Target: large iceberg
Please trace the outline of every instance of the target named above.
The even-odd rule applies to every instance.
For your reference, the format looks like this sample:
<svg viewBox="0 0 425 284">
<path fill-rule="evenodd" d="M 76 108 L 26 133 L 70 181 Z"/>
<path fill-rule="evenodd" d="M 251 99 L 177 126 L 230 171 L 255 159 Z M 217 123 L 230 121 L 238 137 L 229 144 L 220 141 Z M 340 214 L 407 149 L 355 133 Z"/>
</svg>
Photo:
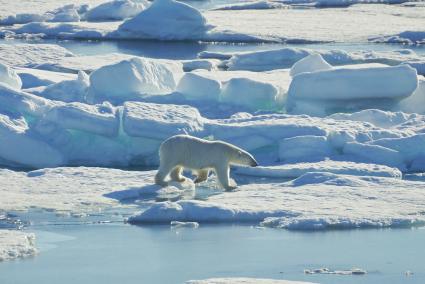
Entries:
<svg viewBox="0 0 425 284">
<path fill-rule="evenodd" d="M 203 15 L 196 9 L 186 4 L 171 0 L 155 0 L 150 7 L 131 19 L 120 25 L 117 31 L 117 36 L 136 39 L 149 39 L 172 40 L 191 40 L 204 38 L 207 31 L 211 29 Z"/>
</svg>

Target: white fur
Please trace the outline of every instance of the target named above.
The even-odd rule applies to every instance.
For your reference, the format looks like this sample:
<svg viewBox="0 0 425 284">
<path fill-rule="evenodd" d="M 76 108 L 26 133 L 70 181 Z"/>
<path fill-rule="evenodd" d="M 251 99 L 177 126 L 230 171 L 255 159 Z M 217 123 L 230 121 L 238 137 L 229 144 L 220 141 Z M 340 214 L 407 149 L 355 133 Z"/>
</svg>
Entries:
<svg viewBox="0 0 425 284">
<path fill-rule="evenodd" d="M 174 181 L 183 182 L 186 178 L 181 175 L 183 168 L 190 169 L 198 173 L 194 183 L 205 181 L 208 177 L 210 170 L 214 170 L 221 184 L 226 190 L 230 190 L 236 188 L 236 184 L 231 185 L 229 175 L 230 165 L 233 164 L 253 166 L 257 166 L 256 160 L 247 152 L 234 145 L 221 141 L 210 141 L 186 135 L 177 135 L 169 138 L 162 143 L 159 150 L 160 160 L 160 166 L 155 177 L 155 183 L 166 187 L 165 178 L 170 174 L 170 179 Z"/>
</svg>

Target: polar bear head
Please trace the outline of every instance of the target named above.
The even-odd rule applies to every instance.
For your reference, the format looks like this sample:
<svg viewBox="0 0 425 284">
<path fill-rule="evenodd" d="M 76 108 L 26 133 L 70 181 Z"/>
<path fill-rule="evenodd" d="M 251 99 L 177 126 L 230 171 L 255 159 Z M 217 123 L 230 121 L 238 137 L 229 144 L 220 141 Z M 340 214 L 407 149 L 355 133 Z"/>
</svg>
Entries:
<svg viewBox="0 0 425 284">
<path fill-rule="evenodd" d="M 258 166 L 258 163 L 253 156 L 249 153 L 237 147 L 233 146 L 233 148 L 229 156 L 229 164 L 245 165 L 254 167 Z"/>
</svg>

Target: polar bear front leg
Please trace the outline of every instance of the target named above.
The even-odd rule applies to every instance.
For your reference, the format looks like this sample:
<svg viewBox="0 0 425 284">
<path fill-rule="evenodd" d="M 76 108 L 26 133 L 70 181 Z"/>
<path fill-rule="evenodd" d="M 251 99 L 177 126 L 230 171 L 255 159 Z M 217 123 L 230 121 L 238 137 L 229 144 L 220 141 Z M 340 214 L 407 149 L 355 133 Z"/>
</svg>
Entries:
<svg viewBox="0 0 425 284">
<path fill-rule="evenodd" d="M 177 166 L 171 171 L 170 176 L 171 180 L 179 182 L 183 182 L 187 179 L 185 177 L 181 175 L 183 168 L 179 166 Z"/>
<path fill-rule="evenodd" d="M 209 170 L 207 169 L 200 169 L 202 170 L 198 170 L 196 174 L 197 176 L 195 180 L 194 179 L 194 183 L 199 183 L 207 180 L 209 175 Z"/>
<path fill-rule="evenodd" d="M 225 167 L 219 168 L 215 168 L 215 171 L 219 180 L 221 184 L 225 189 L 226 191 L 230 191 L 236 188 L 237 187 L 236 184 L 230 184 L 230 176 L 229 178 L 230 169 L 228 165 Z"/>
</svg>

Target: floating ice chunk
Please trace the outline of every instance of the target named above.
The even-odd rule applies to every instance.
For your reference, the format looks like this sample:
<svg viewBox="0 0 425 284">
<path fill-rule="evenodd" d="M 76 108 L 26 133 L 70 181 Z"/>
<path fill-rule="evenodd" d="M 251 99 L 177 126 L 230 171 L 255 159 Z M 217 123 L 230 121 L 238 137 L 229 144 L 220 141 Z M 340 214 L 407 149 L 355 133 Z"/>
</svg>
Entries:
<svg viewBox="0 0 425 284">
<path fill-rule="evenodd" d="M 398 151 L 376 145 L 371 145 L 354 142 L 350 142 L 345 144 L 343 151 L 344 154 L 351 155 L 359 162 L 370 162 L 375 164 L 379 164 L 386 165 L 390 167 L 395 167 L 405 172 L 406 168 L 404 162 L 403 157 Z"/>
<path fill-rule="evenodd" d="M 304 163 L 290 164 L 275 166 L 261 167 L 261 166 L 253 168 L 241 167 L 236 168 L 236 173 L 245 175 L 274 178 L 296 178 L 306 173 L 313 172 L 323 172 L 359 176 L 371 176 L 386 177 L 401 178 L 402 174 L 400 170 L 383 165 L 368 164 L 343 161 L 337 161 L 328 160 L 312 163 Z"/>
<path fill-rule="evenodd" d="M 180 63 L 174 62 L 167 62 L 159 60 L 153 60 L 137 57 L 127 60 L 125 60 L 115 64 L 101 67 L 90 74 L 90 82 L 89 95 L 96 101 L 107 100 L 116 103 L 120 103 L 129 100 L 139 99 L 147 95 L 151 95 L 171 93 L 176 87 L 178 81 L 182 73 L 182 67 Z"/>
<path fill-rule="evenodd" d="M 272 84 L 258 81 L 246 78 L 232 78 L 224 85 L 221 93 L 220 100 L 222 102 L 245 107 L 251 110 L 268 110 L 277 109 L 281 101 L 279 89 Z"/>
<path fill-rule="evenodd" d="M 0 20 L 0 24 L 3 25 L 26 24 L 32 22 L 43 22 L 47 20 L 52 16 L 44 14 L 27 13 L 23 13 L 21 14 L 17 14 L 13 16 L 9 16 Z"/>
<path fill-rule="evenodd" d="M 0 63 L 0 82 L 8 85 L 13 88 L 18 89 L 22 88 L 22 82 L 16 71 L 12 69 L 8 66 L 4 64 Z"/>
<path fill-rule="evenodd" d="M 396 100 L 393 104 L 398 100 L 410 96 L 417 89 L 418 82 L 416 70 L 406 65 L 392 67 L 376 67 L 353 69 L 355 68 L 341 68 L 333 70 L 319 71 L 308 73 L 303 73 L 294 77 L 289 88 L 286 109 L 290 112 L 301 113 L 325 114 L 333 109 L 345 109 L 354 105 L 358 108 L 370 107 L 372 103 L 384 104 Z"/>
<path fill-rule="evenodd" d="M 69 129 L 80 130 L 99 135 L 114 137 L 118 135 L 119 123 L 119 118 L 115 108 L 108 104 L 98 105 L 90 105 L 74 102 L 76 103 L 70 103 L 63 105 L 54 107 L 48 112 L 42 120 L 54 123 L 65 129 Z"/>
<path fill-rule="evenodd" d="M 327 268 L 322 268 L 318 269 L 314 269 L 310 270 L 311 269 L 305 269 L 304 272 L 306 274 L 326 274 L 345 275 L 362 275 L 367 274 L 367 271 L 364 270 L 359 268 L 353 268 L 350 270 L 331 270 Z"/>
<path fill-rule="evenodd" d="M 170 224 L 172 228 L 184 228 L 182 227 L 189 228 L 197 228 L 199 227 L 199 223 L 197 222 L 187 222 L 171 221 Z"/>
<path fill-rule="evenodd" d="M 283 48 L 283 49 L 263 51 L 252 52 L 246 53 L 236 54 L 232 56 L 227 64 L 229 70 L 242 70 L 261 71 L 274 69 L 279 68 L 287 68 L 291 66 L 296 62 L 309 55 L 308 51 L 302 49 L 290 48 Z M 277 63 L 279 67 L 276 67 Z"/>
<path fill-rule="evenodd" d="M 425 44 L 425 31 L 404 31 L 402 32 L 394 35 L 375 37 L 370 37 L 369 40 L 373 42 L 395 43 L 410 44 Z"/>
<path fill-rule="evenodd" d="M 88 93 L 88 88 L 90 84 L 89 77 L 84 71 L 80 71 L 76 80 L 67 80 L 59 82 L 55 84 L 49 85 L 40 95 L 46 98 L 66 102 L 81 102 L 86 101 L 87 91 Z"/>
<path fill-rule="evenodd" d="M 207 100 L 218 101 L 221 91 L 221 82 L 212 78 L 207 77 L 202 74 L 194 73 L 184 73 L 186 74 L 182 77 L 177 86 L 176 91 L 182 94 L 186 99 L 191 100 Z"/>
<path fill-rule="evenodd" d="M 120 25 L 117 31 L 118 35 L 128 38 L 134 38 L 168 40 L 191 40 L 204 37 L 207 31 L 211 28 L 202 14 L 196 9 L 184 3 L 171 0 L 155 0 L 151 6 L 133 18 Z"/>
<path fill-rule="evenodd" d="M 213 9 L 216 10 L 258 10 L 271 9 L 286 8 L 289 6 L 282 3 L 275 2 L 271 1 L 258 1 L 254 2 L 239 3 L 231 5 L 226 5 Z"/>
<path fill-rule="evenodd" d="M 48 167 L 54 167 L 64 164 L 64 159 L 61 153 L 44 142 L 32 136 L 29 132 L 29 128 L 24 118 L 22 117 L 14 119 L 0 113 L 0 158 L 4 161 L 8 161 L 7 165 L 16 165 L 35 168 Z"/>
<path fill-rule="evenodd" d="M 213 278 L 201 280 L 191 280 L 186 282 L 186 284 L 314 284 L 310 282 L 293 281 L 272 279 L 250 278 L 240 278 L 234 277 L 236 278 Z"/>
<path fill-rule="evenodd" d="M 372 217 L 374 216 L 359 218 L 347 218 L 335 216 L 311 217 L 300 216 L 292 218 L 282 217 L 273 217 L 267 218 L 260 224 L 267 227 L 282 228 L 290 230 L 303 230 L 301 231 L 336 229 L 370 228 L 398 228 L 419 226 L 424 223 L 423 220 L 419 220 L 414 218 L 402 217 Z"/>
<path fill-rule="evenodd" d="M 300 60 L 295 63 L 292 67 L 290 71 L 290 74 L 292 77 L 298 74 L 306 72 L 310 72 L 326 70 L 331 70 L 332 66 L 324 60 L 322 56 L 319 54 L 313 54 L 308 56 L 307 56 Z"/>
<path fill-rule="evenodd" d="M 288 160 L 305 161 L 317 159 L 322 159 L 328 157 L 332 154 L 332 148 L 327 140 L 326 136 L 319 136 L 308 135 L 304 136 L 299 136 L 283 139 L 279 144 L 279 160 Z"/>
<path fill-rule="evenodd" d="M 112 21 L 121 20 L 132 17 L 136 15 L 145 9 L 149 6 L 149 2 L 142 0 L 135 0 L 137 1 L 129 0 L 115 0 L 113 1 L 105 2 L 87 11 L 85 17 L 87 21 Z"/>
<path fill-rule="evenodd" d="M 20 231 L 8 230 L 0 230 L 0 262 L 3 261 L 13 260 L 13 259 L 30 257 L 36 255 L 38 251 L 35 246 L 35 236 L 33 233 L 29 233 Z"/>
<path fill-rule="evenodd" d="M 125 132 L 130 136 L 154 138 L 162 140 L 176 134 L 195 134 L 202 131 L 204 120 L 199 113 L 197 109 L 188 106 L 180 105 L 144 103 L 128 102 L 124 103 L 123 118 L 123 127 Z"/>
</svg>

